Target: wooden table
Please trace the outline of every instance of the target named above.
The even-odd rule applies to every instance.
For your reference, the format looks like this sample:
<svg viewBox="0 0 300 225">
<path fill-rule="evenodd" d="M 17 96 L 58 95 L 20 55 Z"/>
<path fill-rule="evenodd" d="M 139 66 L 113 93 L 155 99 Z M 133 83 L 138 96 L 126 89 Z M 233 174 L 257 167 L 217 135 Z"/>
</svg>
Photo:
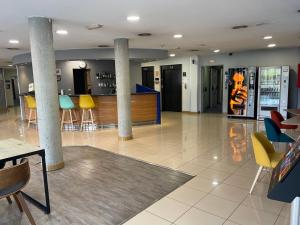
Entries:
<svg viewBox="0 0 300 225">
<path fill-rule="evenodd" d="M 289 125 L 300 125 L 300 116 L 296 116 L 292 117 L 286 120 L 282 121 L 282 124 Z"/>
<path fill-rule="evenodd" d="M 46 205 L 43 204 L 38 201 L 27 194 L 23 192 L 22 193 L 27 200 L 43 211 L 47 214 L 50 214 L 50 204 L 49 197 L 48 180 L 47 175 L 45 155 L 45 151 L 44 149 L 40 149 L 39 147 L 28 144 L 19 140 L 14 139 L 10 139 L 0 140 L 0 162 L 3 162 L 12 161 L 15 166 L 16 164 L 18 159 L 20 159 L 26 157 L 35 155 L 39 155 L 41 157 L 42 161 L 42 166 L 44 186 L 45 198 Z"/>
<path fill-rule="evenodd" d="M 300 116 L 300 109 L 287 109 L 286 111 L 291 114 L 296 116 Z"/>
</svg>

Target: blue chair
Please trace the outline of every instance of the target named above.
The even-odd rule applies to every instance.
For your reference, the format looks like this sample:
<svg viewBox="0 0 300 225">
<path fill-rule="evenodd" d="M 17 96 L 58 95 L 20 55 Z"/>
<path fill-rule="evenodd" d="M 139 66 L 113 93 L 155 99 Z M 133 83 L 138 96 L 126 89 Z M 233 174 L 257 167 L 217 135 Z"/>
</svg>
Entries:
<svg viewBox="0 0 300 225">
<path fill-rule="evenodd" d="M 287 135 L 281 132 L 280 128 L 277 125 L 273 120 L 269 118 L 265 118 L 264 121 L 266 131 L 268 139 L 273 142 L 294 143 L 293 142 L 295 141 Z"/>
<path fill-rule="evenodd" d="M 76 114 L 74 114 L 74 118 L 76 119 L 73 119 L 72 111 L 75 109 L 75 106 L 71 98 L 67 95 L 60 95 L 59 97 L 59 101 L 60 107 L 62 110 L 61 128 L 62 131 L 64 124 L 71 124 L 73 128 L 74 124 L 73 121 L 77 121 L 76 116 Z M 65 116 L 66 112 L 69 113 L 69 120 L 65 120 Z"/>
</svg>

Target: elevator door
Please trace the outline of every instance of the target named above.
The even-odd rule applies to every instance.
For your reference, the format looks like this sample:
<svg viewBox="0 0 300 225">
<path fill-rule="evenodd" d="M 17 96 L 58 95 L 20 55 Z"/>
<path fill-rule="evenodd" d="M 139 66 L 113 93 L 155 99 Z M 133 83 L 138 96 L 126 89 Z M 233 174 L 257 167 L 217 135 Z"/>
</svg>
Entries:
<svg viewBox="0 0 300 225">
<path fill-rule="evenodd" d="M 152 89 L 154 89 L 154 67 L 152 66 L 150 67 L 142 67 L 142 85 Z"/>
<path fill-rule="evenodd" d="M 162 95 L 162 110 L 165 111 L 170 111 L 181 112 L 182 110 L 182 65 L 170 65 L 166 66 L 162 66 L 161 69 Z"/>
</svg>

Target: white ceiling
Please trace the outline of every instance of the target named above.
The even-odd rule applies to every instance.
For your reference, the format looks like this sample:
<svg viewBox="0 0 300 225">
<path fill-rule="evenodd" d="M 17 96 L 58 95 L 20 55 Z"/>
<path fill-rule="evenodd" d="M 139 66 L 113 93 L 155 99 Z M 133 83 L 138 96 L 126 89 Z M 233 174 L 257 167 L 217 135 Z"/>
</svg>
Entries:
<svg viewBox="0 0 300 225">
<path fill-rule="evenodd" d="M 7 0 L 1 2 L 0 15 L 0 62 L 10 61 L 13 55 L 29 51 L 29 43 L 27 17 L 32 16 L 42 16 L 54 18 L 54 30 L 61 28 L 68 30 L 69 34 L 65 36 L 54 35 L 54 49 L 65 49 L 94 48 L 100 44 L 113 45 L 113 38 L 126 37 L 130 38 L 130 48 L 152 48 L 157 49 L 161 48 L 171 50 L 181 47 L 174 52 L 183 53 L 191 49 L 201 49 L 201 51 L 193 54 L 205 54 L 210 53 L 212 49 L 218 48 L 223 52 L 230 52 L 265 48 L 268 43 L 274 42 L 280 47 L 300 46 L 300 13 L 296 12 L 300 9 L 300 0 L 180 0 L 61 0 Z M 136 23 L 130 23 L 126 21 L 126 17 L 132 14 L 139 15 L 141 19 Z M 84 27 L 96 23 L 105 25 L 102 29 L 90 31 Z M 243 24 L 251 25 L 246 30 L 232 30 L 231 26 Z M 138 37 L 137 33 L 148 32 L 152 33 L 153 37 Z M 13 45 L 8 43 L 9 39 L 19 39 L 21 44 Z M 171 36 L 176 33 L 182 33 L 184 37 L 178 40 Z M 266 35 L 272 35 L 273 39 L 267 42 L 261 38 Z M 19 47 L 20 51 L 4 50 L 8 47 Z M 255 26 L 261 23 L 266 23 L 262 26 Z"/>
</svg>

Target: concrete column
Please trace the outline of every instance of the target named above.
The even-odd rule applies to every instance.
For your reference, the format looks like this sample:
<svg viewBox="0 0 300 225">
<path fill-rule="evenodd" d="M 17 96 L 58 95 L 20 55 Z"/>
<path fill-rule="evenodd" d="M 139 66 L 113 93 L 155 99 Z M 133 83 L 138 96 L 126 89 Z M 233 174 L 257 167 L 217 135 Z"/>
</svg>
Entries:
<svg viewBox="0 0 300 225">
<path fill-rule="evenodd" d="M 58 90 L 55 72 L 56 68 L 54 51 L 53 46 L 53 42 L 52 23 L 51 19 L 42 17 L 31 17 L 29 20 L 29 31 L 31 51 L 32 62 L 35 90 L 35 94 L 37 105 L 38 127 L 39 139 L 41 148 L 45 149 L 46 153 L 47 170 L 56 170 L 64 167 L 62 148 L 62 143 L 60 127 L 60 121 L 58 97 Z"/>
<path fill-rule="evenodd" d="M 123 141 L 132 139 L 132 133 L 131 110 L 131 102 L 130 79 L 129 64 L 128 43 L 128 39 L 123 38 L 119 39 L 114 39 L 115 65 L 116 75 L 117 97 L 118 123 L 118 127 L 119 139 Z"/>
</svg>

